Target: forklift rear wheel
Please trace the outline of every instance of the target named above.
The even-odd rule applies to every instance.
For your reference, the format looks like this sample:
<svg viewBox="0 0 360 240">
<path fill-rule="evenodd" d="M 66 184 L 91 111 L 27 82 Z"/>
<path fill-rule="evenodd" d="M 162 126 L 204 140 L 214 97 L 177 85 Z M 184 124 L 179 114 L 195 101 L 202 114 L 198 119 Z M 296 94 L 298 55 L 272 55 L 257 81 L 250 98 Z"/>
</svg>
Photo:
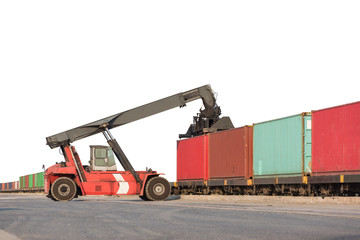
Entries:
<svg viewBox="0 0 360 240">
<path fill-rule="evenodd" d="M 169 196 L 170 192 L 170 185 L 168 181 L 164 178 L 160 177 L 153 177 L 147 181 L 145 188 L 145 194 L 148 199 L 152 201 L 160 201 L 164 200 Z"/>
<path fill-rule="evenodd" d="M 77 191 L 76 185 L 73 180 L 67 177 L 61 177 L 57 179 L 56 179 L 52 185 L 51 188 L 51 194 L 54 199 L 54 200 L 61 201 L 68 201 L 72 200 L 75 196 Z"/>
</svg>

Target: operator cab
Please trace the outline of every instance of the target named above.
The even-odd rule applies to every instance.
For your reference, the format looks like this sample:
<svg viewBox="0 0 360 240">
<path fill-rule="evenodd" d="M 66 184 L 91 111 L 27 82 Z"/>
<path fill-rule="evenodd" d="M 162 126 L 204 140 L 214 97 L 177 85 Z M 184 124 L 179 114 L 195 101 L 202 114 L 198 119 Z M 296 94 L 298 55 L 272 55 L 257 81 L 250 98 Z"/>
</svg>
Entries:
<svg viewBox="0 0 360 240">
<path fill-rule="evenodd" d="M 92 145 L 91 147 L 90 145 L 90 162 L 89 160 L 90 166 L 90 170 L 93 171 L 117 171 L 117 169 L 113 152 L 111 147 L 107 146 Z"/>
</svg>

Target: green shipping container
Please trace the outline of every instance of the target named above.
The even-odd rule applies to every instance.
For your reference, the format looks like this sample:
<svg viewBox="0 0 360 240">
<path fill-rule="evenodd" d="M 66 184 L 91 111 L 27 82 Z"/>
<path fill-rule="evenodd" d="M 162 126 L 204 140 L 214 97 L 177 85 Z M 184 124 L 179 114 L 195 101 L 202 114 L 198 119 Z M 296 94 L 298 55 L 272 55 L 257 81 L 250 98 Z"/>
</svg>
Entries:
<svg viewBox="0 0 360 240">
<path fill-rule="evenodd" d="M 23 187 L 23 176 L 19 177 L 19 189 L 22 189 Z"/>
<path fill-rule="evenodd" d="M 254 125 L 253 154 L 253 168 L 255 177 L 299 176 L 311 172 L 311 117 L 310 113 L 304 113 L 302 114 L 283 118 L 256 124 Z"/>
<path fill-rule="evenodd" d="M 43 188 L 44 186 L 44 172 L 39 172 L 41 173 L 36 173 L 35 176 L 36 180 L 35 181 L 36 184 L 35 185 L 36 188 Z"/>
<path fill-rule="evenodd" d="M 20 188 L 23 189 L 25 188 L 25 176 L 21 176 L 19 179 L 20 184 Z"/>
<path fill-rule="evenodd" d="M 33 174 L 28 175 L 29 177 L 29 189 L 33 188 Z"/>
</svg>

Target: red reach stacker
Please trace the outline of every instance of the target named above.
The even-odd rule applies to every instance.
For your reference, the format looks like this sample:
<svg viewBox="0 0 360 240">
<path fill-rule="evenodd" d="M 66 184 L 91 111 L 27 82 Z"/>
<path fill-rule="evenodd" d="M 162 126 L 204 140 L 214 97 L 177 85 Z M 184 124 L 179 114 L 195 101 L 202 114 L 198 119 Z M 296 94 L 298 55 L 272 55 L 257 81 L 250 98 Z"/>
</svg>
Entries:
<svg viewBox="0 0 360 240">
<path fill-rule="evenodd" d="M 89 195 L 139 195 L 141 199 L 153 201 L 166 199 L 170 193 L 170 186 L 167 180 L 158 175 L 162 175 L 150 169 L 146 171 L 135 171 L 131 164 L 115 139 L 111 134 L 110 129 L 156 114 L 177 107 L 183 107 L 189 102 L 201 98 L 205 108 L 195 117 L 186 134 L 182 134 L 181 137 L 190 137 L 203 134 L 209 132 L 228 129 L 233 127 L 231 120 L 227 117 L 220 118 L 221 111 L 219 106 L 217 106 L 215 97 L 210 85 L 207 85 L 182 93 L 177 94 L 103 119 L 66 131 L 57 134 L 46 138 L 47 143 L 52 149 L 60 147 L 64 157 L 65 161 L 56 164 L 46 169 L 44 176 L 44 187 L 46 196 L 56 201 L 68 201 L 80 195 L 84 196 Z M 109 146 L 90 146 L 90 158 L 89 165 L 82 165 L 80 158 L 75 148 L 71 143 L 78 140 L 91 136 L 98 133 L 103 133 Z M 114 154 L 124 169 L 124 171 L 117 171 Z"/>
</svg>

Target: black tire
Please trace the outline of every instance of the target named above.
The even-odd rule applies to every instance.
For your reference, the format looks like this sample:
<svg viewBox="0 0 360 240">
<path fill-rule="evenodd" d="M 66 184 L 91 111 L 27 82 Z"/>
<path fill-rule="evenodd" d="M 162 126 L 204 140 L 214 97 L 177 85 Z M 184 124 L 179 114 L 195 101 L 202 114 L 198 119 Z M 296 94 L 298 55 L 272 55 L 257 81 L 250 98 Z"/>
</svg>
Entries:
<svg viewBox="0 0 360 240">
<path fill-rule="evenodd" d="M 59 201 L 68 201 L 72 200 L 75 196 L 77 192 L 77 190 L 75 182 L 71 179 L 67 177 L 61 177 L 57 179 L 56 179 L 52 185 L 51 186 L 51 195 L 54 200 Z"/>
<path fill-rule="evenodd" d="M 164 200 L 169 196 L 170 192 L 170 185 L 168 181 L 164 178 L 160 177 L 153 177 L 147 181 L 145 188 L 145 195 L 149 200 L 154 201 L 160 201 Z"/>
</svg>

